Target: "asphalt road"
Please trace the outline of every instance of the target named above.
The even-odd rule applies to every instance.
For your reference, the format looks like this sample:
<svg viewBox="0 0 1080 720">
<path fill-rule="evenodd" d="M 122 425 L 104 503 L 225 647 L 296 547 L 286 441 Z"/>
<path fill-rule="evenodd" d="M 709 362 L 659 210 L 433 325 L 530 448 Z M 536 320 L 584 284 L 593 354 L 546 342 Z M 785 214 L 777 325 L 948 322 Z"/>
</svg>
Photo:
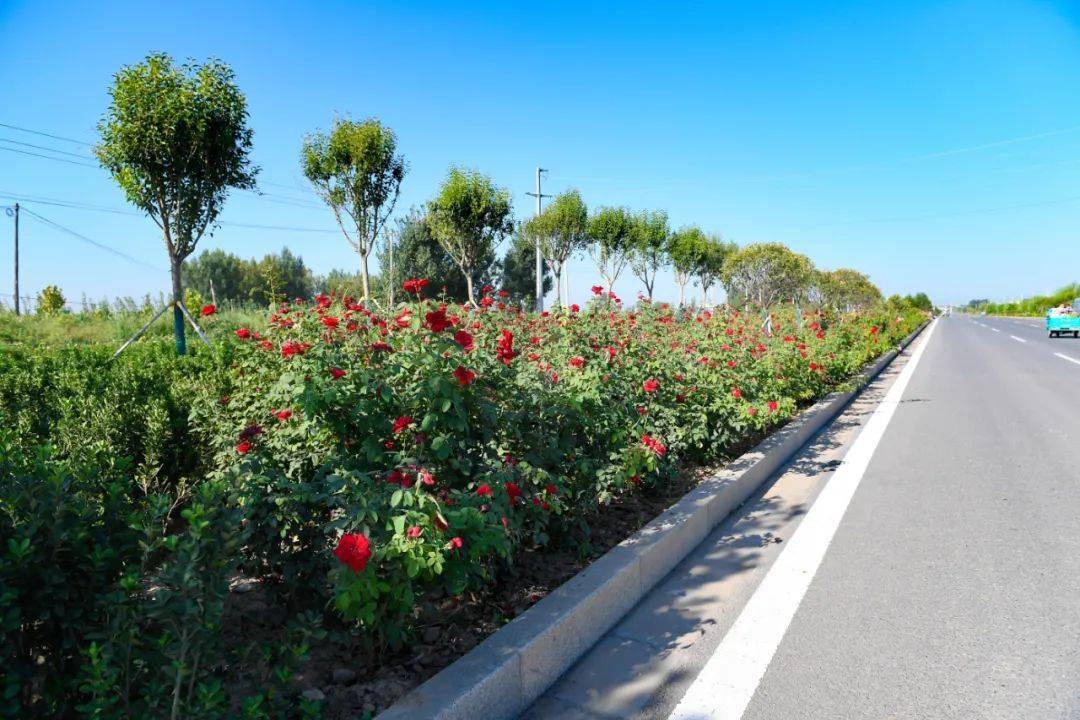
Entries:
<svg viewBox="0 0 1080 720">
<path fill-rule="evenodd" d="M 956 316 L 940 319 L 907 383 L 808 585 L 740 717 L 748 720 L 788 718 L 1080 718 L 1080 339 L 1048 339 L 1040 321 Z M 534 706 L 527 718 L 669 718 L 689 689 L 708 681 L 707 665 L 738 618 L 756 597 L 791 537 L 823 491 L 911 354 L 910 348 L 845 414 L 735 517 L 730 518 Z"/>
</svg>

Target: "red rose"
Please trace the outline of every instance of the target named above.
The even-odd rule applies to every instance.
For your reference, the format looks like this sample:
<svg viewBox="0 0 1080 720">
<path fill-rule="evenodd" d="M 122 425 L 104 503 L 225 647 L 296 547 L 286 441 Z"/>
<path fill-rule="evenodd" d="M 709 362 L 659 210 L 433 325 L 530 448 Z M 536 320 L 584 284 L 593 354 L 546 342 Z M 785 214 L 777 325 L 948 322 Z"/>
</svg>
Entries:
<svg viewBox="0 0 1080 720">
<path fill-rule="evenodd" d="M 460 537 L 453 537 L 449 542 L 450 547 L 453 549 L 460 549 L 463 545 L 463 539 Z"/>
<path fill-rule="evenodd" d="M 252 443 L 244 441 L 237 444 L 235 448 L 238 454 L 243 455 L 247 454 L 252 448 Z"/>
<path fill-rule="evenodd" d="M 430 311 L 425 314 L 425 325 L 434 333 L 439 333 L 452 326 L 452 324 L 446 316 L 445 310 L 440 308 L 434 311 Z"/>
<path fill-rule="evenodd" d="M 339 540 L 337 546 L 333 552 L 339 561 L 357 573 L 364 571 L 367 563 L 372 555 L 368 538 L 361 534 L 351 533 L 345 533 Z"/>
<path fill-rule="evenodd" d="M 454 370 L 453 374 L 458 381 L 460 386 L 464 387 L 474 382 L 475 380 L 475 373 L 461 366 L 459 366 Z"/>
<path fill-rule="evenodd" d="M 506 491 L 512 506 L 516 504 L 521 494 L 521 489 L 517 484 L 510 482 L 506 482 Z"/>
<path fill-rule="evenodd" d="M 328 329 L 333 329 L 337 327 L 339 323 L 339 318 L 332 316 L 324 316 L 320 318 L 323 325 Z"/>
<path fill-rule="evenodd" d="M 654 378 L 650 378 L 643 382 L 643 390 L 650 393 L 655 392 L 659 389 L 660 385 L 659 381 Z"/>
<path fill-rule="evenodd" d="M 374 352 L 388 352 L 388 353 L 393 351 L 392 347 L 388 344 L 384 342 L 376 342 L 371 344 L 370 349 Z"/>
<path fill-rule="evenodd" d="M 346 375 L 346 371 L 337 367 L 333 367 L 328 371 L 335 381 L 336 380 L 340 379 Z"/>
<path fill-rule="evenodd" d="M 667 448 L 663 443 L 647 434 L 644 434 L 641 440 L 642 444 L 660 458 L 666 454 Z"/>
<path fill-rule="evenodd" d="M 414 539 L 420 537 L 422 533 L 422 527 L 414 525 L 408 528 L 407 532 L 407 536 Z"/>
<path fill-rule="evenodd" d="M 582 368 L 585 364 L 585 359 L 580 356 L 576 356 L 569 359 L 569 364 L 573 367 L 578 368 Z"/>
<path fill-rule="evenodd" d="M 287 409 L 277 411 L 273 414 L 281 421 L 285 421 L 291 418 L 293 414 L 291 410 Z"/>
<path fill-rule="evenodd" d="M 458 330 L 454 336 L 454 341 L 458 343 L 466 353 L 470 352 L 474 349 L 473 336 L 464 330 Z"/>
<path fill-rule="evenodd" d="M 513 349 L 513 334 L 509 331 L 505 329 L 501 331 L 501 336 L 497 344 L 497 348 L 496 353 L 497 359 L 505 365 L 509 366 L 511 360 L 519 354 L 518 352 Z"/>
<path fill-rule="evenodd" d="M 769 401 L 768 404 L 768 408 L 770 412 L 776 412 L 778 408 L 778 403 L 775 401 Z"/>
<path fill-rule="evenodd" d="M 592 293 L 597 296 L 601 295 L 603 292 L 603 287 L 599 286 L 592 286 L 591 289 Z"/>
<path fill-rule="evenodd" d="M 482 497 L 488 497 L 493 495 L 493 492 L 489 484 L 482 484 L 475 491 L 477 496 Z"/>
<path fill-rule="evenodd" d="M 422 292 L 423 288 L 427 286 L 430 282 L 426 279 L 412 279 L 404 281 L 403 285 L 404 291 L 414 293 L 418 295 Z"/>
<path fill-rule="evenodd" d="M 206 304 L 201 308 L 200 315 L 204 317 L 212 315 L 216 313 L 216 306 L 213 304 Z"/>
<path fill-rule="evenodd" d="M 733 388 L 731 392 L 732 397 L 738 399 L 742 397 L 741 389 L 737 388 Z"/>
<path fill-rule="evenodd" d="M 401 416 L 394 421 L 392 429 L 393 434 L 399 434 L 415 422 L 414 419 L 408 416 Z"/>
<path fill-rule="evenodd" d="M 236 337 L 242 340 L 248 340 L 251 336 L 251 332 L 246 328 L 240 328 L 235 331 Z"/>
</svg>

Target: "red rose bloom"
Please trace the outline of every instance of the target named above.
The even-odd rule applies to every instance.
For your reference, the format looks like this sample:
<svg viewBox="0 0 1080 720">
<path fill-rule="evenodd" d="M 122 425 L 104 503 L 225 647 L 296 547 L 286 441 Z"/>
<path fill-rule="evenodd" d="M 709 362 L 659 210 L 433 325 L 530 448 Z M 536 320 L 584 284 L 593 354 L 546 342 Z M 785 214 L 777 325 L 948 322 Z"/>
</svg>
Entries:
<svg viewBox="0 0 1080 720">
<path fill-rule="evenodd" d="M 521 489 L 517 484 L 510 482 L 506 482 L 506 491 L 512 506 L 516 504 L 521 494 Z"/>
<path fill-rule="evenodd" d="M 769 401 L 768 404 L 768 408 L 770 412 L 776 412 L 778 408 L 778 403 L 775 401 Z"/>
<path fill-rule="evenodd" d="M 246 328 L 240 328 L 235 331 L 236 337 L 242 340 L 248 340 L 251 336 L 251 332 Z"/>
<path fill-rule="evenodd" d="M 460 537 L 453 537 L 449 542 L 450 547 L 453 549 L 460 549 L 463 545 L 463 539 Z"/>
<path fill-rule="evenodd" d="M 493 495 L 493 492 L 489 484 L 482 484 L 475 491 L 477 496 L 482 497 L 488 497 Z"/>
<path fill-rule="evenodd" d="M 388 344 L 384 342 L 376 342 L 371 344 L 370 349 L 374 352 L 388 352 L 388 353 L 393 351 L 392 347 Z"/>
<path fill-rule="evenodd" d="M 425 314 L 425 325 L 434 333 L 440 333 L 452 325 L 445 313 L 445 309 L 440 309 L 434 311 L 430 311 Z"/>
<path fill-rule="evenodd" d="M 252 448 L 252 443 L 245 441 L 241 441 L 243 442 L 238 443 L 235 448 L 238 454 L 243 455 L 247 454 Z"/>
<path fill-rule="evenodd" d="M 414 293 L 419 295 L 422 291 L 430 282 L 426 279 L 412 279 L 404 281 L 403 285 L 404 291 Z"/>
<path fill-rule="evenodd" d="M 582 368 L 585 364 L 585 359 L 580 356 L 576 356 L 569 359 L 569 364 L 573 367 L 578 368 Z"/>
<path fill-rule="evenodd" d="M 414 525 L 408 528 L 407 532 L 407 536 L 414 539 L 420 537 L 422 533 L 422 527 Z"/>
<path fill-rule="evenodd" d="M 497 344 L 496 356 L 498 360 L 509 366 L 511 360 L 519 354 L 518 352 L 513 349 L 513 334 L 509 331 L 505 329 L 501 331 L 501 336 Z"/>
<path fill-rule="evenodd" d="M 474 382 L 475 380 L 475 373 L 461 366 L 459 366 L 454 370 L 453 374 L 458 381 L 460 386 L 464 387 Z"/>
<path fill-rule="evenodd" d="M 471 352 L 474 348 L 473 336 L 464 330 L 458 330 L 454 336 L 454 341 L 458 343 L 466 353 Z"/>
<path fill-rule="evenodd" d="M 644 434 L 641 440 L 642 444 L 660 458 L 666 454 L 667 448 L 663 443 L 647 434 Z"/>
<path fill-rule="evenodd" d="M 201 308 L 200 315 L 204 317 L 212 315 L 216 313 L 216 306 L 213 304 L 206 304 Z"/>
<path fill-rule="evenodd" d="M 659 381 L 654 378 L 650 378 L 643 382 L 643 390 L 650 393 L 658 391 L 660 385 Z"/>
<path fill-rule="evenodd" d="M 337 327 L 339 323 L 339 318 L 332 316 L 324 316 L 320 318 L 323 325 L 328 329 L 333 329 Z"/>
<path fill-rule="evenodd" d="M 345 565 L 355 572 L 363 572 L 372 555 L 368 538 L 361 534 L 353 533 L 345 533 L 339 540 L 337 546 L 333 552 L 341 564 Z"/>
<path fill-rule="evenodd" d="M 274 415 L 281 421 L 285 421 L 291 418 L 293 414 L 291 410 L 287 409 L 283 409 L 275 412 Z"/>
<path fill-rule="evenodd" d="M 401 416 L 394 421 L 392 429 L 393 434 L 398 434 L 402 432 L 415 422 L 414 419 L 408 416 Z"/>
<path fill-rule="evenodd" d="M 731 392 L 732 397 L 738 399 L 742 397 L 741 389 L 737 388 L 733 388 Z"/>
<path fill-rule="evenodd" d="M 335 381 L 336 380 L 340 379 L 346 375 L 346 371 L 345 370 L 335 367 L 334 368 L 330 368 L 329 372 Z"/>
</svg>

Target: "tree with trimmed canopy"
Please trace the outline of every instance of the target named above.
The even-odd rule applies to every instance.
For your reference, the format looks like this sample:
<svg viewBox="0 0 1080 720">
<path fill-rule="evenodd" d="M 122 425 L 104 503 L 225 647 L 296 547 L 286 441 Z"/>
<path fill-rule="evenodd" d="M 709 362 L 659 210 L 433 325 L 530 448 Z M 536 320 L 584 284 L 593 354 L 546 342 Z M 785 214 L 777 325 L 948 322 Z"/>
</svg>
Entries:
<svg viewBox="0 0 1080 720">
<path fill-rule="evenodd" d="M 578 190 L 570 190 L 557 195 L 551 204 L 540 213 L 526 222 L 526 233 L 531 238 L 538 238 L 542 255 L 548 262 L 555 276 L 555 285 L 557 301 L 561 306 L 563 285 L 562 281 L 565 265 L 569 258 L 587 246 L 589 241 L 588 228 L 588 210 Z"/>
<path fill-rule="evenodd" d="M 603 207 L 594 212 L 589 219 L 588 232 L 590 241 L 589 248 L 599 272 L 609 291 L 613 289 L 615 284 L 629 262 L 632 248 L 633 217 L 627 209 L 622 207 Z"/>
<path fill-rule="evenodd" d="M 184 320 L 181 308 L 183 295 L 182 265 L 204 234 L 212 233 L 230 188 L 253 189 L 258 168 L 250 162 L 252 139 L 245 97 L 234 82 L 234 72 L 225 64 L 213 59 L 201 64 L 190 62 L 178 67 L 167 54 L 151 54 L 142 62 L 121 68 L 109 90 L 111 102 L 98 127 L 100 140 L 93 150 L 104 168 L 111 173 L 129 202 L 148 214 L 161 231 L 169 258 L 177 354 L 186 353 Z"/>
<path fill-rule="evenodd" d="M 732 304 L 746 303 L 755 305 L 761 309 L 767 309 L 779 301 L 797 298 L 806 288 L 813 276 L 813 265 L 806 256 L 795 253 L 781 243 L 760 243 L 746 246 L 730 254 L 723 264 L 720 278 Z"/>
<path fill-rule="evenodd" d="M 397 138 L 395 133 L 377 119 L 372 118 L 362 121 L 336 120 L 329 134 L 316 132 L 305 139 L 301 152 L 302 170 L 320 197 L 331 209 L 338 225 L 349 244 L 359 254 L 363 299 L 370 299 L 369 258 L 393 212 L 407 168 L 405 161 L 397 151 Z"/>
<path fill-rule="evenodd" d="M 645 285 L 647 297 L 651 302 L 658 272 L 665 265 L 670 235 L 667 212 L 661 211 L 643 211 L 634 215 L 631 232 L 631 247 L 630 266 L 633 273 Z"/>
<path fill-rule="evenodd" d="M 431 233 L 465 276 L 467 301 L 476 306 L 474 278 L 482 262 L 489 258 L 503 238 L 513 230 L 512 205 L 509 190 L 495 186 L 489 177 L 477 171 L 451 168 L 438 194 L 428 205 L 427 220 Z"/>
</svg>

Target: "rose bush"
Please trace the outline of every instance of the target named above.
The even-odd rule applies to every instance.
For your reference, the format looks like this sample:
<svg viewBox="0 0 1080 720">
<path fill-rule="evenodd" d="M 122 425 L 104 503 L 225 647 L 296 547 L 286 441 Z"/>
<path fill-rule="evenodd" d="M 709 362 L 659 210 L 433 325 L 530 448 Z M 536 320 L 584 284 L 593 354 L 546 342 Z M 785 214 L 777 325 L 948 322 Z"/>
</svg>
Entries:
<svg viewBox="0 0 1080 720">
<path fill-rule="evenodd" d="M 486 294 L 478 310 L 425 298 L 417 297 L 387 313 L 377 313 L 347 298 L 318 297 L 313 304 L 298 302 L 280 306 L 264 328 L 237 331 L 233 370 L 223 394 L 198 406 L 195 420 L 214 455 L 212 477 L 231 488 L 251 535 L 245 549 L 246 571 L 274 581 L 289 602 L 308 603 L 328 593 L 340 617 L 359 626 L 376 648 L 401 642 L 407 636 L 420 595 L 434 591 L 456 595 L 491 582 L 522 544 L 543 544 L 598 504 L 666 478 L 677 461 L 710 462 L 788 418 L 909 333 L 922 318 L 884 305 L 874 312 L 839 315 L 816 313 L 797 324 L 789 312 L 772 316 L 768 333 L 759 316 L 732 311 L 681 312 L 645 303 L 632 312 L 598 304 L 584 310 L 526 315 Z M 341 554 L 342 538 L 362 549 L 363 563 Z"/>
</svg>

